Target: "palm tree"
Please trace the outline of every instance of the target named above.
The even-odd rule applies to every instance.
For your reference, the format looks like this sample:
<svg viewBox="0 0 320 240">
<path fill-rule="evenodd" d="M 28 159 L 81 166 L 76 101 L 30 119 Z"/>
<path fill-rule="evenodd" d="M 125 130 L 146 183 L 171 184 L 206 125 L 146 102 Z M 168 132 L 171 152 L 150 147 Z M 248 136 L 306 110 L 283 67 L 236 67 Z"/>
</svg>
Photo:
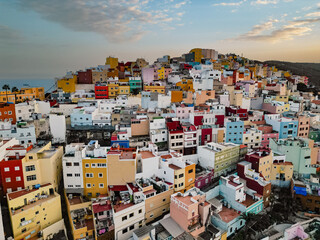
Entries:
<svg viewBox="0 0 320 240">
<path fill-rule="evenodd" d="M 15 94 L 15 103 L 17 99 L 16 100 L 16 95 L 18 91 L 19 93 L 19 89 L 17 87 L 13 87 L 11 91 L 13 91 L 11 92 Z"/>
<path fill-rule="evenodd" d="M 8 99 L 7 94 L 8 90 L 10 90 L 10 86 L 6 84 L 4 85 L 3 85 L 2 89 L 6 90 L 6 100 L 8 103 Z"/>
</svg>

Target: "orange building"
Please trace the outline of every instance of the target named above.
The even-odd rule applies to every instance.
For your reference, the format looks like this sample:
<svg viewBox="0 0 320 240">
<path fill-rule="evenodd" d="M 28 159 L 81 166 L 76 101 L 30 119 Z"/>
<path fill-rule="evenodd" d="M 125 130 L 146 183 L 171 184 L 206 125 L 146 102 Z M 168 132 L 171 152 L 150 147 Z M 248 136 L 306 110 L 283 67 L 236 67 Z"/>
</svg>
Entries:
<svg viewBox="0 0 320 240">
<path fill-rule="evenodd" d="M 183 92 L 181 91 L 171 91 L 171 102 L 173 103 L 177 102 L 181 102 L 183 99 Z"/>
<path fill-rule="evenodd" d="M 4 122 L 5 121 L 11 121 L 12 124 L 15 124 L 16 122 L 15 105 L 16 104 L 10 103 L 0 103 L 0 120 Z"/>
<path fill-rule="evenodd" d="M 194 187 L 195 183 L 194 185 L 195 179 L 195 166 L 197 165 L 193 164 L 186 163 L 185 172 L 185 191 L 186 191 Z"/>
</svg>

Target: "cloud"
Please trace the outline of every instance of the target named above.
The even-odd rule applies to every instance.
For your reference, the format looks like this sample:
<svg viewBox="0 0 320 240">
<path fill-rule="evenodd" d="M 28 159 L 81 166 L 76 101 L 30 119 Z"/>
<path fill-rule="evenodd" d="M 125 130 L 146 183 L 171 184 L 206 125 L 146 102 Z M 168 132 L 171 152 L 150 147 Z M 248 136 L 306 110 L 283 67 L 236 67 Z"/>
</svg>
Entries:
<svg viewBox="0 0 320 240">
<path fill-rule="evenodd" d="M 216 3 L 212 5 L 214 6 L 239 6 L 248 0 L 242 0 L 244 1 L 232 2 L 226 2 Z"/>
<path fill-rule="evenodd" d="M 57 23 L 73 31 L 84 32 L 92 32 L 100 34 L 104 36 L 110 41 L 115 42 L 119 42 L 139 40 L 147 31 L 147 26 L 153 24 L 160 24 L 172 21 L 175 14 L 171 11 L 172 16 L 165 15 L 163 10 L 175 9 L 177 4 L 172 3 L 166 4 L 165 8 L 158 8 L 157 11 L 151 10 L 148 0 L 93 0 L 89 1 L 85 0 L 17 0 L 18 7 L 24 10 L 28 10 L 36 12 L 45 20 Z M 180 7 L 188 2 L 180 2 Z M 153 16 L 158 14 L 158 18 Z"/>
<path fill-rule="evenodd" d="M 187 1 L 183 1 L 183 2 L 178 3 L 173 6 L 178 9 L 179 7 L 180 9 L 183 5 L 187 4 Z"/>
<path fill-rule="evenodd" d="M 279 22 L 278 20 L 270 20 L 264 23 L 254 26 L 250 31 L 235 38 L 232 40 L 243 40 L 258 41 L 273 42 L 277 42 L 285 40 L 292 40 L 296 37 L 306 35 L 313 30 L 312 29 L 309 24 L 313 23 L 320 22 L 320 18 L 315 19 L 303 19 L 299 20 L 289 21 L 288 24 L 282 26 L 277 29 L 273 30 L 274 28 L 274 23 Z"/>
<path fill-rule="evenodd" d="M 308 17 L 320 17 L 320 12 L 311 12 L 313 13 L 309 13 L 304 16 Z"/>
<path fill-rule="evenodd" d="M 5 25 L 1 25 L 0 23 L 0 43 L 15 43 L 19 42 L 23 40 L 23 38 L 20 32 Z"/>
<path fill-rule="evenodd" d="M 258 0 L 251 2 L 251 5 L 264 5 L 273 4 L 277 4 L 278 2 L 278 0 Z"/>
</svg>

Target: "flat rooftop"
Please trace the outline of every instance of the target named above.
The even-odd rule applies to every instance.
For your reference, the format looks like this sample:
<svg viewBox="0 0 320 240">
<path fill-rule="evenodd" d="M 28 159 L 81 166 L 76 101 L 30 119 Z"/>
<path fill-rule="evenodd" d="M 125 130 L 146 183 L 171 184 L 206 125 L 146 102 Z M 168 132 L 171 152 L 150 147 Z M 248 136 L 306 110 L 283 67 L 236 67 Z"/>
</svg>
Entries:
<svg viewBox="0 0 320 240">
<path fill-rule="evenodd" d="M 152 152 L 148 151 L 142 151 L 140 152 L 142 159 L 145 159 L 155 157 L 155 156 Z"/>
<path fill-rule="evenodd" d="M 17 191 L 10 193 L 8 193 L 8 196 L 9 200 L 13 200 L 14 199 L 25 195 L 38 190 L 40 189 L 30 189 L 32 190 L 26 189 L 22 189 L 24 190 Z M 51 183 L 49 183 L 47 184 L 41 185 L 40 188 L 43 187 L 45 187 L 51 185 Z"/>
<path fill-rule="evenodd" d="M 235 210 L 231 208 L 230 209 L 224 206 L 222 206 L 222 211 L 218 213 L 220 217 L 224 222 L 228 223 L 236 218 L 240 216 L 240 214 Z"/>
</svg>

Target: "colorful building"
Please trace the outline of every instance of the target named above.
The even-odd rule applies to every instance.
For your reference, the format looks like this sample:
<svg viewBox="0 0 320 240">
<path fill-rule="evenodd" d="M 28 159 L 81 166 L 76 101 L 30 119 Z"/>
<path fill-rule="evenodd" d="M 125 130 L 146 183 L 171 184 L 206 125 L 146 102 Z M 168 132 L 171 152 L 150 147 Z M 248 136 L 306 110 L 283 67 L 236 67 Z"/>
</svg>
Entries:
<svg viewBox="0 0 320 240">
<path fill-rule="evenodd" d="M 57 79 L 57 88 L 62 90 L 63 92 L 68 93 L 72 93 L 76 91 L 77 77 L 77 75 L 71 73 L 69 74 L 68 74 L 64 77 L 60 79 Z"/>
<path fill-rule="evenodd" d="M 32 188 L 21 190 L 7 194 L 7 199 L 11 222 L 13 233 L 14 238 L 20 240 L 31 239 L 38 236 L 43 229 L 57 222 L 62 219 L 61 204 L 60 195 L 56 193 L 52 184 L 48 183 L 48 184 L 41 185 L 39 184 Z"/>
</svg>

